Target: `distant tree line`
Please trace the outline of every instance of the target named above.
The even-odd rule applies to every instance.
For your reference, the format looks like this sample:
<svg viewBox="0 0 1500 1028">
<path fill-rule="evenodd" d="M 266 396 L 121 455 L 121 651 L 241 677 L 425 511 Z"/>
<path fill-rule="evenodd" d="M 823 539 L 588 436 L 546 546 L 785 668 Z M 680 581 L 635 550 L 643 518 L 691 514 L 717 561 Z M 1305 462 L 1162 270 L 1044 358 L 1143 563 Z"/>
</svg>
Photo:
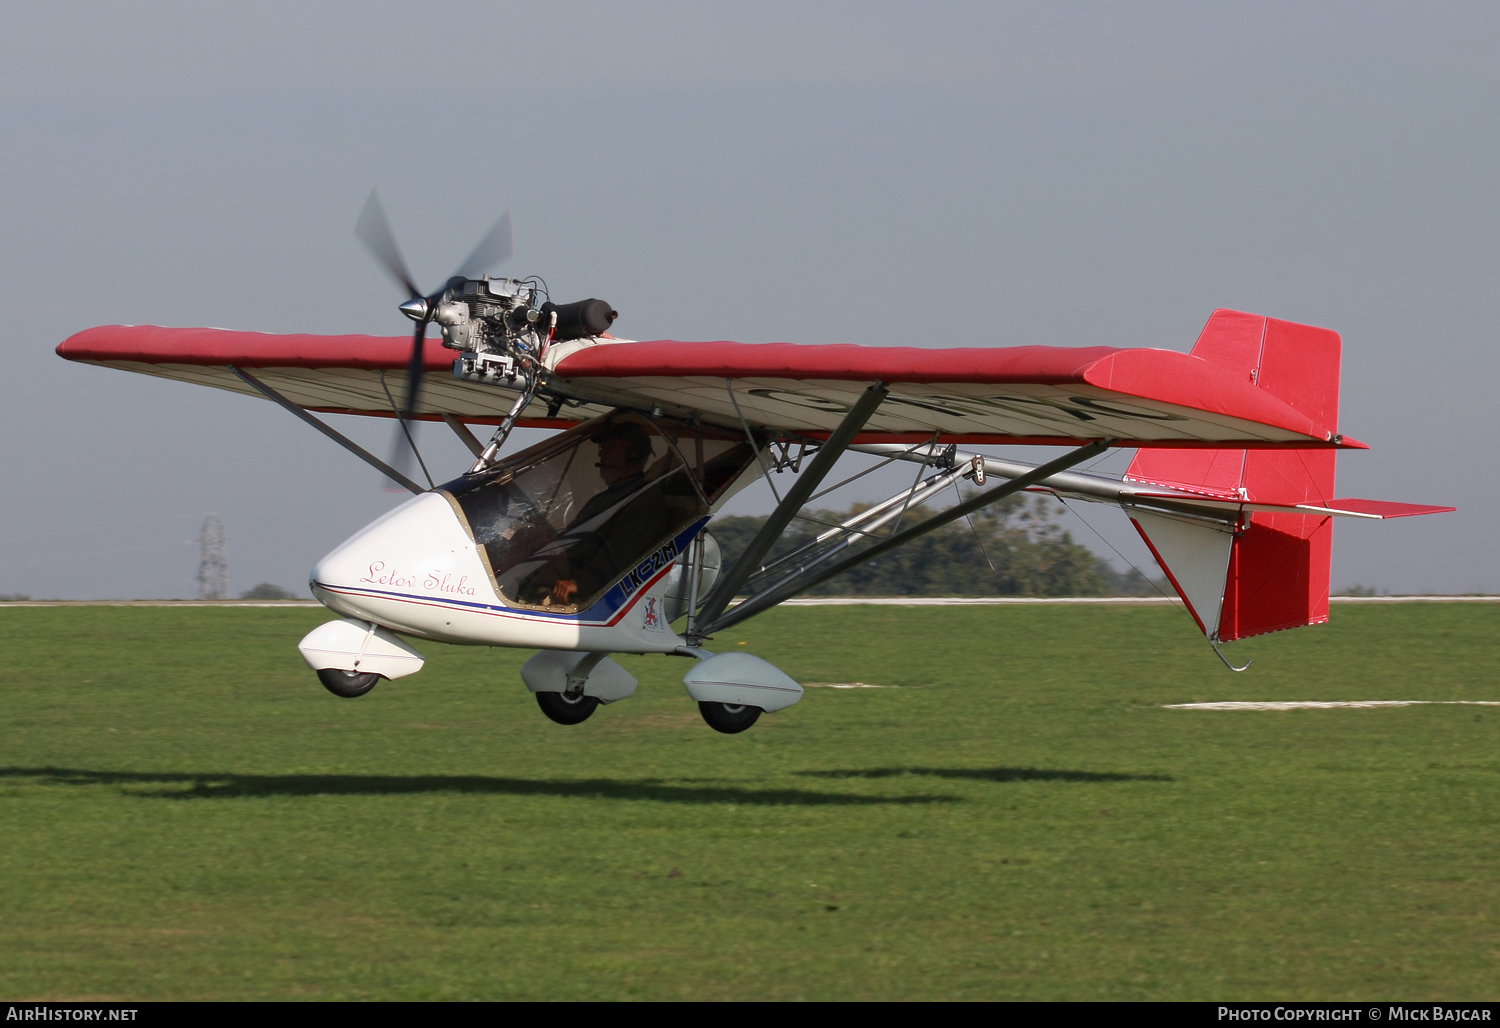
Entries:
<svg viewBox="0 0 1500 1028">
<path fill-rule="evenodd" d="M 244 600 L 289 600 L 303 598 L 272 583 L 263 582 L 242 593 L 240 598 Z"/>
<path fill-rule="evenodd" d="M 861 596 L 1021 596 L 1025 597 L 1155 595 L 1153 584 L 1135 570 L 1123 573 L 1073 539 L 1053 518 L 1056 502 L 1043 497 L 1012 496 L 927 534 L 811 589 L 806 595 Z M 855 505 L 845 512 L 807 509 L 789 527 L 772 551 L 772 558 L 788 552 L 869 506 Z M 726 565 L 738 559 L 767 518 L 740 516 L 716 518 L 708 529 L 722 546 Z M 908 527 L 933 514 L 929 509 L 911 508 L 900 522 Z M 853 549 L 872 544 L 868 540 Z"/>
</svg>

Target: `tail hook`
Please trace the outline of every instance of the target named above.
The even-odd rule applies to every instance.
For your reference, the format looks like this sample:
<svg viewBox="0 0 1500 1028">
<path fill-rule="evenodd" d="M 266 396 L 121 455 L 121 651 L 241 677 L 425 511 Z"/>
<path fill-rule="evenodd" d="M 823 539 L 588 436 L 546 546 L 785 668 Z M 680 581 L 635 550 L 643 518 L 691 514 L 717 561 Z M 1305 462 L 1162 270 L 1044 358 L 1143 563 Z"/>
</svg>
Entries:
<svg viewBox="0 0 1500 1028">
<path fill-rule="evenodd" d="M 1235 667 L 1220 650 L 1217 641 L 1210 639 L 1210 644 L 1215 653 L 1228 669 L 1234 672 L 1242 672 L 1248 669 L 1254 661 L 1249 659 L 1243 666 Z"/>
</svg>

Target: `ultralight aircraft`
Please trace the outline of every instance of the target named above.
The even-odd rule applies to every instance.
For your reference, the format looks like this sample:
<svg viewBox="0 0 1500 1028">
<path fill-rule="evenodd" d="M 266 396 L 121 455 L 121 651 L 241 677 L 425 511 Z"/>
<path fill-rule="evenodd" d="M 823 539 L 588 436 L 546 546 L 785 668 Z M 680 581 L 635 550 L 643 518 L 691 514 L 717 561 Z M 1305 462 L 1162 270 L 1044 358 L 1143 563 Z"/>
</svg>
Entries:
<svg viewBox="0 0 1500 1028">
<path fill-rule="evenodd" d="M 710 653 L 709 637 L 959 517 L 1025 489 L 1118 506 L 1127 514 L 1211 645 L 1327 620 L 1333 518 L 1387 519 L 1454 508 L 1334 497 L 1335 452 L 1368 447 L 1343 434 L 1337 420 L 1341 340 L 1334 331 L 1226 309 L 1213 312 L 1189 355 L 1163 349 L 1042 346 L 933 348 L 623 340 L 609 333 L 617 313 L 600 299 L 554 305 L 542 280 L 488 275 L 512 250 L 508 212 L 439 291 L 423 294 L 409 275 L 374 193 L 359 218 L 357 233 L 409 297 L 399 309 L 416 324 L 412 337 L 278 335 L 205 328 L 103 326 L 74 334 L 56 348 L 62 358 L 221 388 L 274 401 L 416 494 L 327 554 L 311 571 L 312 594 L 340 618 L 310 632 L 298 649 L 330 692 L 350 698 L 421 669 L 424 657 L 399 635 L 451 643 L 536 649 L 520 676 L 551 720 L 572 725 L 635 691 L 636 681 L 608 655 L 662 653 L 693 660 L 683 682 L 711 728 L 733 734 L 801 699 L 802 686 L 768 662 L 742 651 Z M 773 546 L 847 451 L 919 465 L 912 485 L 772 560 Z M 404 455 L 416 421 L 443 421 L 473 453 L 474 464 L 452 480 L 426 488 L 342 435 L 313 412 L 393 418 Z M 739 489 L 782 471 L 798 472 L 747 550 L 726 567 L 707 525 Z M 1061 446 L 1064 455 L 1039 466 L 962 450 L 996 444 Z M 1123 479 L 1068 470 L 1113 446 L 1138 449 Z M 911 525 L 906 513 L 967 481 L 969 496 Z M 508 456 L 500 451 L 514 427 L 554 429 L 556 434 Z M 475 436 L 473 426 L 495 427 L 488 441 Z"/>
</svg>

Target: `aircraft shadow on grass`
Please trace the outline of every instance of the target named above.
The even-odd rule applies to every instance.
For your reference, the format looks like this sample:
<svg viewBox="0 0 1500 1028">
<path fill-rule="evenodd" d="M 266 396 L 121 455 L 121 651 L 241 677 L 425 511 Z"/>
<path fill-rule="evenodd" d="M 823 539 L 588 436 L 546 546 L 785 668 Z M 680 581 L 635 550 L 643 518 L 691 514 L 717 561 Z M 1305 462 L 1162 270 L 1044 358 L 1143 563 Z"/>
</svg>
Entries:
<svg viewBox="0 0 1500 1028">
<path fill-rule="evenodd" d="M 837 779 L 850 778 L 867 778 L 874 779 L 913 775 L 999 782 L 1053 782 L 1108 783 L 1145 781 L 1150 782 L 1172 782 L 1174 778 L 1168 775 L 1004 767 L 986 768 L 885 767 L 864 769 L 842 769 L 794 772 L 799 776 Z"/>
<path fill-rule="evenodd" d="M 132 772 L 49 767 L 0 767 L 0 779 L 34 779 L 50 785 L 143 786 L 127 790 L 129 796 L 183 800 L 244 797 L 343 795 L 387 795 L 443 792 L 521 796 L 549 796 L 707 804 L 842 806 L 905 805 L 964 801 L 961 796 L 939 795 L 870 796 L 797 789 L 762 789 L 725 785 L 675 785 L 659 779 L 528 779 L 482 776 L 429 775 L 264 775 L 200 772 Z"/>
</svg>

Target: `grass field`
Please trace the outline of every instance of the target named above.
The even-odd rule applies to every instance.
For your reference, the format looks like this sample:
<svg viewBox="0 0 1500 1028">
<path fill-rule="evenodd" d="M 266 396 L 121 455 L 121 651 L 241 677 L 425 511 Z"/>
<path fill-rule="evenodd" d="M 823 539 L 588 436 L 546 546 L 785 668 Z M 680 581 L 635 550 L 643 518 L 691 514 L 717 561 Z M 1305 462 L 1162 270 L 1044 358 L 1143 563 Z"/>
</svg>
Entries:
<svg viewBox="0 0 1500 1028">
<path fill-rule="evenodd" d="M 1225 672 L 1180 611 L 1164 607 L 806 608 L 776 610 L 715 641 L 720 650 L 741 642 L 804 682 L 865 682 L 900 688 L 808 691 L 802 703 L 730 738 L 706 728 L 681 688 L 682 658 L 618 658 L 642 683 L 638 694 L 569 729 L 545 721 L 516 674 L 526 653 L 426 645 L 427 669 L 354 701 L 327 695 L 295 653 L 296 640 L 328 615 L 308 609 L 0 607 L 0 994 L 7 998 L 646 998 L 1495 999 L 1500 989 L 1500 708 L 1455 706 L 1228 713 L 1161 709 L 1190 700 L 1500 699 L 1500 605 L 1414 604 L 1336 607 L 1332 624 L 1238 644 L 1232 654 L 1257 658 L 1248 674 Z"/>
</svg>

